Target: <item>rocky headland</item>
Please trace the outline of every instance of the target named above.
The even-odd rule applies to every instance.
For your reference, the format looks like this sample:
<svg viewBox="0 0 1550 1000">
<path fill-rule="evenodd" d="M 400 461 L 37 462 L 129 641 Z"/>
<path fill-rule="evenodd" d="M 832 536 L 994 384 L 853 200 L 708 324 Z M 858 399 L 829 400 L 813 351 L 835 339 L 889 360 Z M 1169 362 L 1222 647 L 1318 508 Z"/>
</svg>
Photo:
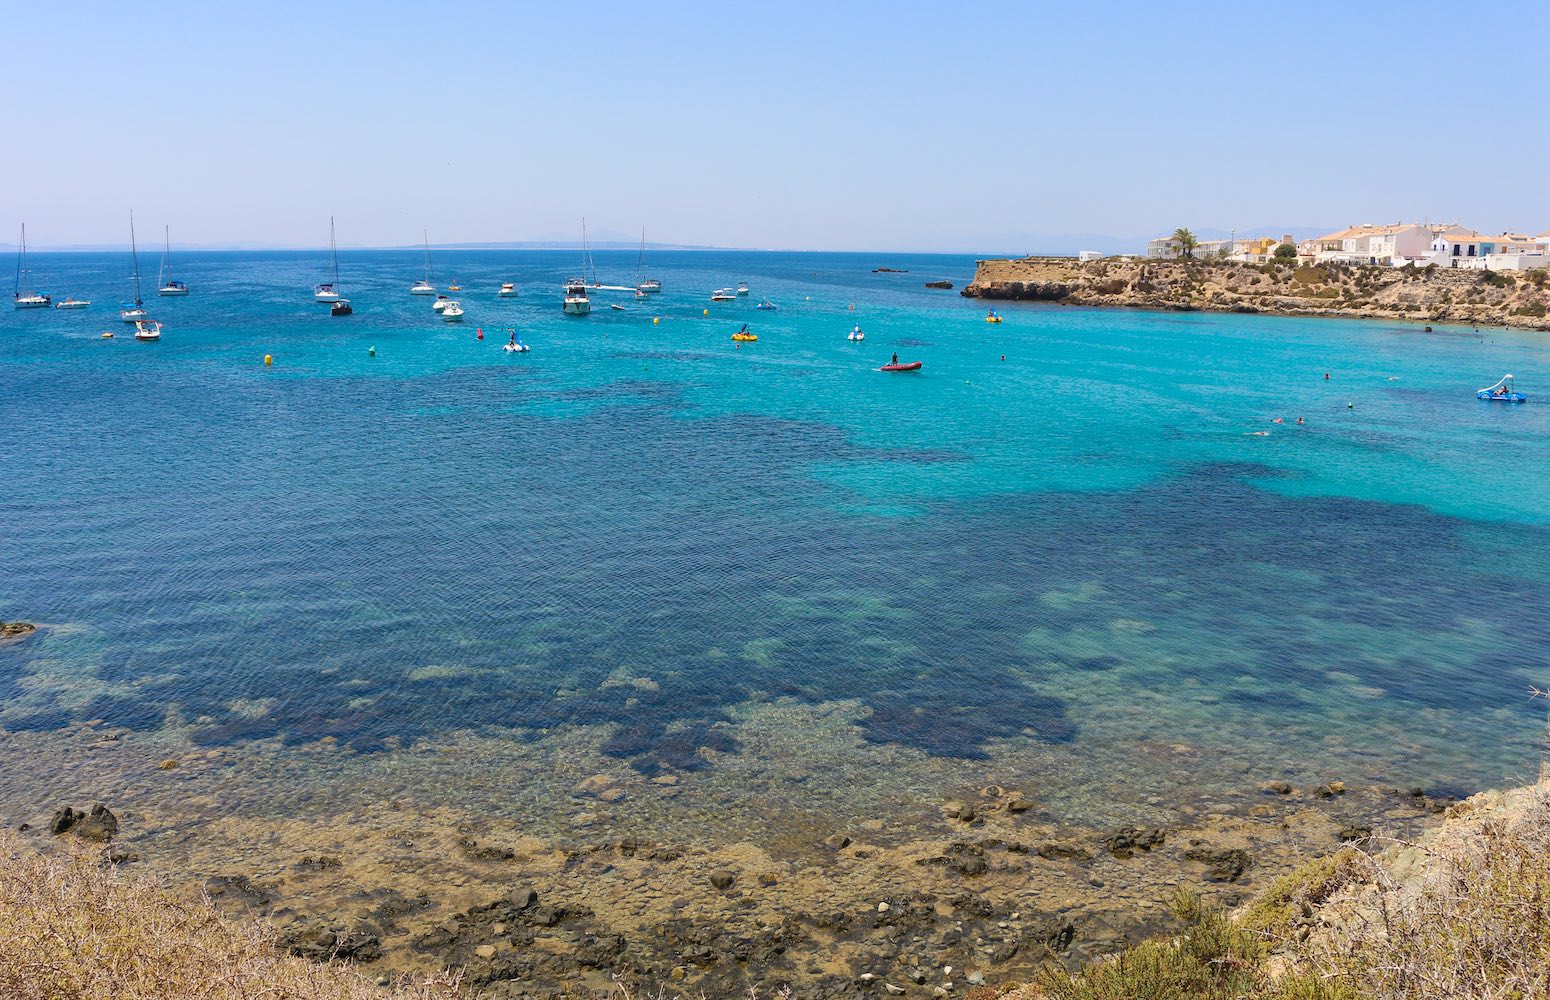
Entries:
<svg viewBox="0 0 1550 1000">
<path fill-rule="evenodd" d="M 1550 330 L 1550 275 L 1544 270 L 1518 272 L 1428 268 L 1393 268 L 1372 266 L 1115 259 L 1081 262 L 1069 257 L 978 260 L 975 278 L 960 294 L 975 299 L 1036 301 L 1083 306 L 1408 320 L 1417 324 L 1440 323 Z"/>
</svg>

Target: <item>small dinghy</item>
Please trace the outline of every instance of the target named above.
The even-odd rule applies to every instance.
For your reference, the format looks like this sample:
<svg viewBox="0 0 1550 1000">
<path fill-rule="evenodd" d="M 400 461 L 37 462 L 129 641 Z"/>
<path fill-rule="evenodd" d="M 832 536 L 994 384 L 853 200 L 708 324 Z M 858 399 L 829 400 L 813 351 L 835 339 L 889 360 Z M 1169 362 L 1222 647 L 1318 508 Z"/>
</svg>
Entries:
<svg viewBox="0 0 1550 1000">
<path fill-rule="evenodd" d="M 890 372 L 900 372 L 915 371 L 922 368 L 922 362 L 918 361 L 900 363 L 897 354 L 894 354 L 890 363 L 880 367 L 879 371 Z"/>
<path fill-rule="evenodd" d="M 612 303 L 609 308 L 614 311 L 626 311 L 626 307 L 620 304 Z"/>
<path fill-rule="evenodd" d="M 1512 374 L 1506 374 L 1497 384 L 1477 390 L 1477 398 L 1483 400 L 1517 403 L 1526 402 L 1527 396 L 1514 390 Z"/>
<path fill-rule="evenodd" d="M 849 341 L 856 342 L 864 340 L 864 334 L 858 323 L 848 335 L 847 338 Z"/>
<path fill-rule="evenodd" d="M 1003 319 L 1000 314 L 991 309 L 985 318 L 985 322 L 990 323 L 1002 323 Z"/>
<path fill-rule="evenodd" d="M 742 328 L 731 336 L 732 341 L 745 342 L 753 342 L 758 340 L 757 336 L 748 330 L 747 324 L 744 324 Z"/>
</svg>

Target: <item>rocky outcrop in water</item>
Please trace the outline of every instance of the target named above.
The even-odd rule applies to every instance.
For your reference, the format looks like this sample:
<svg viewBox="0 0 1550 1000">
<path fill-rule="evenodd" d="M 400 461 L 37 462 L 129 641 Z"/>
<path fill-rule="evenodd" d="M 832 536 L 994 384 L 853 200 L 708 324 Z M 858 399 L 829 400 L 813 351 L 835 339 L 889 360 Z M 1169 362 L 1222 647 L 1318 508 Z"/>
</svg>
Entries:
<svg viewBox="0 0 1550 1000">
<path fill-rule="evenodd" d="M 1204 311 L 1377 318 L 1550 330 L 1550 275 L 1546 271 L 1502 272 L 1433 268 L 1422 269 L 1348 265 L 1253 264 L 1216 261 L 1171 261 L 1111 259 L 1082 263 L 1069 257 L 978 261 L 975 279 L 960 293 L 969 298 L 1050 302 L 1069 305 L 1133 307 L 1177 311 Z"/>
<path fill-rule="evenodd" d="M 0 642 L 19 639 L 34 632 L 38 628 L 35 624 L 23 621 L 6 622 L 0 621 Z"/>
</svg>

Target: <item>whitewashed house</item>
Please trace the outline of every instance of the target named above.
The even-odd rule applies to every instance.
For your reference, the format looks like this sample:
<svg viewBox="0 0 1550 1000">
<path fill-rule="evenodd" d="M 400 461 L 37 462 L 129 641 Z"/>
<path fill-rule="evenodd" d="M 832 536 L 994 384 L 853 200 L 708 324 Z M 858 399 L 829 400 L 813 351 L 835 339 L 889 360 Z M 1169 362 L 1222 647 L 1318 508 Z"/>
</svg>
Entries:
<svg viewBox="0 0 1550 1000">
<path fill-rule="evenodd" d="M 1381 265 L 1403 264 L 1432 255 L 1433 229 L 1423 224 L 1401 224 L 1391 225 L 1356 225 L 1300 244 L 1299 250 L 1319 263 L 1330 262 Z"/>
<path fill-rule="evenodd" d="M 1455 230 L 1437 235 L 1431 243 L 1432 255 L 1424 262 L 1452 268 L 1496 270 L 1523 270 L 1543 268 L 1550 264 L 1546 241 L 1523 234 L 1506 233 L 1495 236 L 1484 236 L 1479 233 Z"/>
<path fill-rule="evenodd" d="M 1151 239 L 1147 245 L 1146 257 L 1150 259 L 1179 259 L 1181 246 L 1178 240 L 1171 236 Z M 1233 245 L 1232 240 L 1200 240 L 1193 251 L 1193 259 L 1203 259 L 1231 253 Z"/>
</svg>

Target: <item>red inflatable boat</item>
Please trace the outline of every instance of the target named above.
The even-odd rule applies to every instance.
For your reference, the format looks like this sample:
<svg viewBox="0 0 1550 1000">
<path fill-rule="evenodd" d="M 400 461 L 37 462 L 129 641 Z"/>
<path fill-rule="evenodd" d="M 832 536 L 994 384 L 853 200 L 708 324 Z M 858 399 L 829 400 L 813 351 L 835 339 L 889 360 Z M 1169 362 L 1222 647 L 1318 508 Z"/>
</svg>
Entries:
<svg viewBox="0 0 1550 1000">
<path fill-rule="evenodd" d="M 891 372 L 903 372 L 920 370 L 923 362 L 917 361 L 905 363 L 894 363 L 881 366 L 880 371 Z"/>
</svg>

